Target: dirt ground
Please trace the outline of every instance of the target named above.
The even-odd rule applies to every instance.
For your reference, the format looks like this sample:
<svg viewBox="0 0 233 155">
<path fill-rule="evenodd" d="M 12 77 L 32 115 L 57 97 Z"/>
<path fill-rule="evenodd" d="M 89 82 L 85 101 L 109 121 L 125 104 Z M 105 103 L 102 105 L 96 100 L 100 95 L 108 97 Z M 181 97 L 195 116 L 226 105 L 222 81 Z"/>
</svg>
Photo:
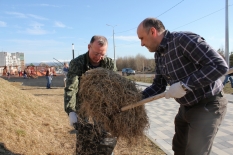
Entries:
<svg viewBox="0 0 233 155">
<path fill-rule="evenodd" d="M 46 81 L 44 78 L 36 79 L 23 79 L 11 78 L 11 84 L 15 86 L 25 93 L 31 94 L 33 95 L 40 100 L 46 102 L 46 104 L 51 104 L 53 108 L 53 112 L 57 113 L 59 117 L 59 122 L 63 122 L 62 126 L 63 126 L 62 132 L 59 132 L 59 129 L 53 129 L 53 131 L 56 131 L 56 137 L 60 137 L 59 142 L 61 145 L 65 145 L 66 149 L 69 149 L 69 152 L 74 152 L 75 148 L 75 130 L 73 130 L 73 128 L 68 125 L 69 123 L 68 117 L 66 113 L 64 112 L 63 97 L 64 91 L 64 87 L 56 87 L 56 84 L 61 83 L 58 85 L 63 85 L 63 77 L 56 77 L 56 80 L 59 80 L 54 82 L 54 85 L 52 85 L 52 89 L 46 89 L 45 87 Z M 165 155 L 165 153 L 145 136 L 145 140 L 137 146 L 132 148 L 127 147 L 124 141 L 118 141 L 117 145 L 114 151 L 114 155 Z M 57 155 L 60 153 L 50 153 L 50 155 Z M 28 86 L 29 84 L 27 83 L 33 83 L 33 86 Z M 38 85 L 38 87 L 36 83 L 40 83 Z M 70 153 L 67 153 L 67 155 L 70 155 Z M 47 131 L 42 131 L 45 132 Z"/>
</svg>

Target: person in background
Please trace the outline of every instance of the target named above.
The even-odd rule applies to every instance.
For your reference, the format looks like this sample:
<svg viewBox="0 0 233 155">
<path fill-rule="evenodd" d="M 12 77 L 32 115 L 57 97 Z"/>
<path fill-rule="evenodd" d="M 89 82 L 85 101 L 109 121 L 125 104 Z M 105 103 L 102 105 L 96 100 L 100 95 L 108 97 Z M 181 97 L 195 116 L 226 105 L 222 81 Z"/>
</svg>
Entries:
<svg viewBox="0 0 233 155">
<path fill-rule="evenodd" d="M 233 76 L 233 73 L 225 75 L 225 78 L 223 84 L 225 86 L 227 82 L 228 83 L 230 81 L 231 82 L 231 87 L 233 88 L 233 80 L 231 76 Z M 228 80 L 230 80 L 228 81 Z"/>
<path fill-rule="evenodd" d="M 223 85 L 225 86 L 227 82 L 228 83 L 230 81 L 231 82 L 231 87 L 233 88 L 233 80 L 231 76 L 233 76 L 233 73 L 230 73 L 230 74 L 225 75 L 225 78 L 223 82 Z M 230 80 L 228 81 L 228 80 Z"/>
<path fill-rule="evenodd" d="M 52 73 L 52 79 L 55 75 L 56 77 L 56 72 L 54 66 L 52 66 L 51 65 L 50 70 Z"/>
<path fill-rule="evenodd" d="M 3 70 L 3 76 L 4 76 L 8 77 L 7 76 L 8 71 L 6 65 Z"/>
<path fill-rule="evenodd" d="M 69 70 L 67 76 L 66 86 L 64 90 L 64 104 L 65 110 L 69 117 L 70 125 L 76 127 L 74 128 L 80 132 L 77 133 L 76 154 L 81 154 L 90 153 L 90 150 L 93 155 L 108 155 L 112 154 L 112 152 L 116 144 L 116 138 L 112 137 L 107 137 L 109 133 L 108 133 L 103 129 L 101 129 L 101 133 L 94 136 L 90 139 L 78 139 L 79 135 L 84 135 L 83 137 L 90 136 L 84 134 L 88 132 L 93 134 L 93 128 L 90 124 L 88 118 L 80 118 L 83 116 L 77 116 L 77 112 L 80 106 L 81 102 L 78 97 L 79 85 L 81 76 L 87 71 L 98 67 L 102 67 L 106 69 L 116 71 L 115 67 L 114 62 L 111 58 L 105 56 L 107 51 L 108 44 L 107 40 L 104 36 L 95 35 L 91 39 L 88 45 L 88 50 L 86 53 L 79 56 L 72 60 L 69 64 Z M 79 146 L 79 141 L 82 141 L 83 146 Z M 96 124 L 101 126 L 99 123 L 94 121 L 96 126 Z M 106 141 L 106 137 L 108 140 Z M 79 148 L 83 148 L 80 150 Z"/>
<path fill-rule="evenodd" d="M 21 77 L 21 70 L 18 70 L 18 76 Z"/>
<path fill-rule="evenodd" d="M 27 76 L 30 80 L 31 77 L 31 70 L 29 66 L 28 66 L 26 70 Z"/>
<path fill-rule="evenodd" d="M 7 79 L 10 79 L 10 72 L 8 70 L 7 75 Z"/>
<path fill-rule="evenodd" d="M 51 89 L 51 85 L 52 79 L 53 74 L 52 73 L 50 67 L 48 67 L 46 73 L 46 77 L 47 83 L 46 87 L 47 89 Z"/>
<path fill-rule="evenodd" d="M 22 69 L 21 74 L 21 76 L 24 77 L 24 71 Z"/>
<path fill-rule="evenodd" d="M 145 99 L 146 98 L 165 92 L 165 98 L 167 99 L 174 98 L 180 105 L 180 107 L 174 121 L 175 127 L 175 133 L 173 138 L 172 147 L 175 155 L 209 155 L 211 151 L 212 145 L 220 125 L 226 113 L 228 102 L 223 92 L 223 86 L 220 78 L 228 71 L 228 67 L 224 59 L 206 42 L 204 38 L 197 34 L 190 32 L 171 32 L 165 29 L 165 27 L 161 21 L 155 18 L 145 18 L 139 25 L 137 29 L 138 38 L 141 40 L 141 46 L 145 46 L 150 52 L 154 52 L 156 67 L 156 75 L 151 86 L 148 87 L 142 92 Z M 167 91 L 166 90 L 166 85 L 170 85 Z"/>
<path fill-rule="evenodd" d="M 67 64 L 65 61 L 63 69 L 64 79 L 64 84 L 66 88 L 66 84 L 67 74 L 69 70 L 68 62 Z"/>
<path fill-rule="evenodd" d="M 25 68 L 23 72 L 24 79 L 29 78 L 27 76 L 27 72 Z"/>
</svg>

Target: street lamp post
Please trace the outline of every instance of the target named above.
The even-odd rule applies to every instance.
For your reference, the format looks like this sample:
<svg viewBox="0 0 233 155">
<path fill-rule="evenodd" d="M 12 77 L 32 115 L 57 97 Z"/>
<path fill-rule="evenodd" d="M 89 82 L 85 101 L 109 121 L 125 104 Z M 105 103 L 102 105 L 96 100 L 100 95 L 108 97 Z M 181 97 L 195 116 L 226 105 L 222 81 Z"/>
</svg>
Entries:
<svg viewBox="0 0 233 155">
<path fill-rule="evenodd" d="M 73 60 L 74 58 L 74 43 L 72 43 L 72 48 Z"/>
<path fill-rule="evenodd" d="M 229 27 L 228 18 L 228 0 L 226 0 L 225 5 L 226 5 L 225 12 L 225 53 L 226 61 L 229 67 L 230 67 L 229 56 L 229 29 L 228 25 Z"/>
<path fill-rule="evenodd" d="M 113 28 L 113 41 L 114 55 L 114 65 L 116 66 L 115 52 L 115 45 L 114 32 L 114 27 L 118 25 L 113 26 L 108 24 L 105 25 L 109 26 Z"/>
</svg>

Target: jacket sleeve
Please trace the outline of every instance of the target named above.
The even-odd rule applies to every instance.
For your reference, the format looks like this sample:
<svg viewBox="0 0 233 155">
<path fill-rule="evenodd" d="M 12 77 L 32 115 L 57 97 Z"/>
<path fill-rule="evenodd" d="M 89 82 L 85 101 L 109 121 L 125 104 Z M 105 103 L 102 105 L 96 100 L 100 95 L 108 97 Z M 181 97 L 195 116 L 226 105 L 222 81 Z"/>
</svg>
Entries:
<svg viewBox="0 0 233 155">
<path fill-rule="evenodd" d="M 76 105 L 77 95 L 79 83 L 79 76 L 83 75 L 80 67 L 78 67 L 80 62 L 77 61 L 77 59 L 75 59 L 71 61 L 70 64 L 69 70 L 67 76 L 66 86 L 64 90 L 64 108 L 66 113 L 69 114 L 71 112 L 75 112 L 76 110 Z"/>
<path fill-rule="evenodd" d="M 106 57 L 104 60 L 104 61 L 101 66 L 101 67 L 106 68 L 110 70 L 117 71 L 117 68 L 114 62 L 114 60 L 110 59 L 112 58 Z"/>
</svg>

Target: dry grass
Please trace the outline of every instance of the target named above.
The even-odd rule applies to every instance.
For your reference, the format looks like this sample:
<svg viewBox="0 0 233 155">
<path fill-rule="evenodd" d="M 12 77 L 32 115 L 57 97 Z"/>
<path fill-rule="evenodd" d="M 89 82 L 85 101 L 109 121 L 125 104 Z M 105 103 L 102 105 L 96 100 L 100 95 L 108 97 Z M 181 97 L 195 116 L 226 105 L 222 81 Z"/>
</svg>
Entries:
<svg viewBox="0 0 233 155">
<path fill-rule="evenodd" d="M 0 111 L 1 115 L 0 122 L 0 142 L 5 145 L 6 148 L 12 152 L 21 154 L 30 155 L 41 155 L 52 154 L 57 155 L 72 154 L 74 150 L 75 144 L 75 135 L 69 132 L 73 129 L 69 126 L 67 117 L 63 110 L 63 105 L 61 104 L 63 97 L 60 89 L 49 90 L 40 88 L 32 87 L 21 86 L 16 83 L 12 83 L 16 86 L 13 86 L 8 82 L 2 79 L 0 79 L 1 90 L 0 91 L 1 96 L 0 101 Z M 1 155 L 3 151 L 1 149 L 0 153 Z"/>
<path fill-rule="evenodd" d="M 233 94 L 233 88 L 231 88 L 231 85 L 229 81 L 225 86 L 224 89 L 224 93 L 227 94 Z"/>
<path fill-rule="evenodd" d="M 154 78 L 154 74 L 150 74 L 152 75 L 147 77 L 146 76 L 140 75 L 141 76 L 135 75 L 126 76 L 124 77 L 134 81 L 139 82 L 152 83 Z"/>
<path fill-rule="evenodd" d="M 1 97 L 0 100 L 0 111 L 1 115 L 0 122 L 0 155 L 5 155 L 73 155 L 75 148 L 75 140 L 76 140 L 73 128 L 69 126 L 68 116 L 64 111 L 63 98 L 64 88 L 47 89 L 40 87 L 33 87 L 23 86 L 19 83 L 10 83 L 0 78 L 0 83 L 1 87 L 0 92 Z M 134 148 L 129 149 L 128 147 L 124 145 L 124 140 L 118 143 L 114 151 L 115 155 L 162 155 L 166 154 L 148 139 L 144 143 Z"/>
<path fill-rule="evenodd" d="M 88 71 L 83 77 L 82 75 L 81 82 L 79 88 L 79 97 L 82 102 L 81 107 L 79 111 L 79 116 L 83 115 L 88 118 L 90 117 L 94 119 L 95 121 L 100 122 L 104 129 L 111 133 L 112 137 L 117 137 L 123 139 L 129 143 L 133 145 L 137 143 L 139 139 L 142 139 L 144 135 L 144 131 L 149 128 L 149 122 L 144 105 L 133 108 L 120 113 L 119 112 L 122 107 L 136 103 L 142 99 L 142 95 L 140 92 L 141 90 L 137 89 L 135 82 L 127 79 L 113 71 L 102 68 L 97 68 Z"/>
</svg>

